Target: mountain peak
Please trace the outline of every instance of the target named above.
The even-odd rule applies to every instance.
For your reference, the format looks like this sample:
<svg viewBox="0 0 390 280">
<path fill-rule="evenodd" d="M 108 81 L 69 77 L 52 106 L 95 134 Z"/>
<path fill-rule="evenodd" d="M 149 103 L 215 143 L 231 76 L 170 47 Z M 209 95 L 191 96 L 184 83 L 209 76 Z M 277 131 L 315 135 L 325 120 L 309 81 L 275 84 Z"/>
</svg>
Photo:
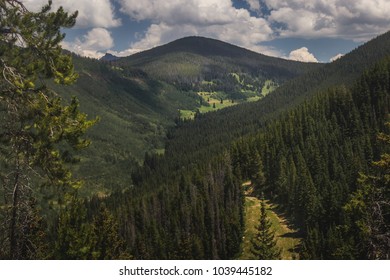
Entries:
<svg viewBox="0 0 390 280">
<path fill-rule="evenodd" d="M 100 61 L 114 61 L 119 59 L 119 57 L 115 56 L 110 53 L 106 53 L 103 57 L 100 58 Z"/>
<path fill-rule="evenodd" d="M 201 55 L 208 56 L 225 56 L 234 57 L 241 56 L 245 53 L 249 52 L 254 53 L 254 52 L 232 44 L 215 39 L 208 38 L 199 36 L 190 36 L 181 38 L 156 48 L 164 52 L 189 52 Z M 259 55 L 258 53 L 255 54 Z"/>
</svg>

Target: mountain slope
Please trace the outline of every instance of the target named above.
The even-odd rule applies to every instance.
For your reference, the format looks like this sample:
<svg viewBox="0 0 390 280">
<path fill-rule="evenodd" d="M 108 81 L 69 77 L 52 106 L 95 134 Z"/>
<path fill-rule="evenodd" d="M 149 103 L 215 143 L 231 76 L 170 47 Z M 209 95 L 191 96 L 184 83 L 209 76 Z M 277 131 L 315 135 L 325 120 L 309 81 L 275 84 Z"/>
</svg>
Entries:
<svg viewBox="0 0 390 280">
<path fill-rule="evenodd" d="M 82 153 L 82 161 L 77 167 L 77 175 L 87 179 L 89 187 L 105 192 L 109 190 L 130 185 L 130 177 L 131 169 L 138 162 L 142 160 L 146 151 L 155 153 L 164 148 L 167 129 L 174 125 L 174 120 L 177 115 L 177 107 L 192 109 L 196 104 L 193 99 L 183 94 L 172 86 L 136 72 L 123 75 L 106 64 L 98 61 L 74 56 L 73 61 L 79 75 L 79 79 L 75 84 L 65 87 L 52 85 L 56 91 L 66 97 L 77 96 L 80 102 L 80 108 L 92 118 L 99 117 L 100 121 L 87 132 L 92 141 L 91 146 Z M 91 191 L 86 188 L 87 192 Z"/>
<path fill-rule="evenodd" d="M 193 81 L 217 74 L 236 72 L 243 72 L 274 79 L 278 82 L 282 82 L 290 78 L 295 77 L 307 71 L 319 67 L 319 64 L 311 63 L 304 63 L 266 56 L 258 53 L 217 40 L 201 37 L 186 37 L 156 48 L 118 60 L 118 64 L 136 67 L 165 80 L 173 80 L 178 76 L 183 77 L 183 69 L 187 69 L 185 76 Z M 165 68 L 161 68 L 164 64 Z"/>
<path fill-rule="evenodd" d="M 180 146 L 183 152 L 190 151 L 195 151 L 199 154 L 206 152 L 211 153 L 217 150 L 221 150 L 233 140 L 248 134 L 254 133 L 270 120 L 289 108 L 301 103 L 307 98 L 320 91 L 336 85 L 343 84 L 349 85 L 366 70 L 385 57 L 390 56 L 390 31 L 374 39 L 334 62 L 323 66 L 315 71 L 311 71 L 295 79 L 288 81 L 271 94 L 265 97 L 258 102 L 242 104 L 238 106 L 227 108 L 224 110 L 202 115 L 192 123 L 184 123 L 180 129 L 176 130 L 172 137 L 174 139 L 168 142 L 168 146 L 175 150 L 178 142 L 183 143 L 184 147 Z M 208 133 L 213 130 L 212 134 Z"/>
</svg>

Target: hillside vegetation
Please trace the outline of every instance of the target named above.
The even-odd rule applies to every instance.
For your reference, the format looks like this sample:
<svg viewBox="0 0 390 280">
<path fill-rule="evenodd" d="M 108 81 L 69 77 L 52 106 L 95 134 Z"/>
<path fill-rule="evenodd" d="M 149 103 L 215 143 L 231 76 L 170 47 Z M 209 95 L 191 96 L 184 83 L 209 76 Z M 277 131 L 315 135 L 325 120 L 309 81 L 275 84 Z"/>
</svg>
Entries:
<svg viewBox="0 0 390 280">
<path fill-rule="evenodd" d="M 102 61 L 73 56 L 75 68 L 79 74 L 78 82 L 65 88 L 52 85 L 61 94 L 68 96 L 76 95 L 80 101 L 81 109 L 91 117 L 99 116 L 100 121 L 87 133 L 93 142 L 90 149 L 82 155 L 82 161 L 75 173 L 86 180 L 88 187 L 82 191 L 87 195 L 97 191 L 103 194 L 116 190 L 125 188 L 131 184 L 131 175 L 133 168 L 143 161 L 145 153 L 164 153 L 168 131 L 183 119 L 192 119 L 201 113 L 218 110 L 226 107 L 260 99 L 274 89 L 278 84 L 310 70 L 318 68 L 319 64 L 307 64 L 268 57 L 219 41 L 198 37 L 191 37 L 182 39 L 160 47 L 125 58 L 116 60 Z"/>
</svg>

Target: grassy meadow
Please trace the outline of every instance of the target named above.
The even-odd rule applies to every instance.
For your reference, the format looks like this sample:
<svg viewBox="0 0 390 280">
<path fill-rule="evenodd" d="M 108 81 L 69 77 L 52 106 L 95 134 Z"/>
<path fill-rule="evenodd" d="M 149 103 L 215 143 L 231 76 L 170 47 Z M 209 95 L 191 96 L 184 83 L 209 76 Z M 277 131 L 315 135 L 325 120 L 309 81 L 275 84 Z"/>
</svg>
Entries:
<svg viewBox="0 0 390 280">
<path fill-rule="evenodd" d="M 268 216 L 272 223 L 272 227 L 275 232 L 275 236 L 277 240 L 277 245 L 281 250 L 281 255 L 284 260 L 298 259 L 299 255 L 296 251 L 301 241 L 298 232 L 290 227 L 285 217 L 277 211 L 277 205 L 273 204 L 268 201 L 266 201 L 267 212 Z M 251 240 L 255 234 L 255 226 L 258 224 L 260 216 L 260 200 L 255 197 L 246 197 L 245 202 L 245 219 L 246 223 L 244 236 L 243 239 L 242 252 L 239 259 L 252 259 L 253 257 L 250 252 Z"/>
</svg>

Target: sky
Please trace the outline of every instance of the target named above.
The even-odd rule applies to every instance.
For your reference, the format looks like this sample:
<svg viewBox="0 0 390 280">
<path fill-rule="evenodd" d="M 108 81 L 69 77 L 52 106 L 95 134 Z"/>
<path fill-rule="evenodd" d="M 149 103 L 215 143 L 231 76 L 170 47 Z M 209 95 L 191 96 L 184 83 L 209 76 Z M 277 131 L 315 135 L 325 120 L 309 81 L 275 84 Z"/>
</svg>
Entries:
<svg viewBox="0 0 390 280">
<path fill-rule="evenodd" d="M 53 0 L 53 9 L 63 6 L 65 10 L 71 12 L 78 11 L 77 24 L 71 29 L 63 29 L 66 36 L 62 44 L 64 48 L 83 56 L 99 58 L 107 52 L 119 56 L 126 56 L 164 44 L 188 36 L 200 36 L 217 39 L 267 55 L 306 62 L 329 62 L 349 52 L 360 45 L 390 29 L 390 0 Z M 21 0 L 30 11 L 38 11 L 48 0 Z"/>
</svg>

